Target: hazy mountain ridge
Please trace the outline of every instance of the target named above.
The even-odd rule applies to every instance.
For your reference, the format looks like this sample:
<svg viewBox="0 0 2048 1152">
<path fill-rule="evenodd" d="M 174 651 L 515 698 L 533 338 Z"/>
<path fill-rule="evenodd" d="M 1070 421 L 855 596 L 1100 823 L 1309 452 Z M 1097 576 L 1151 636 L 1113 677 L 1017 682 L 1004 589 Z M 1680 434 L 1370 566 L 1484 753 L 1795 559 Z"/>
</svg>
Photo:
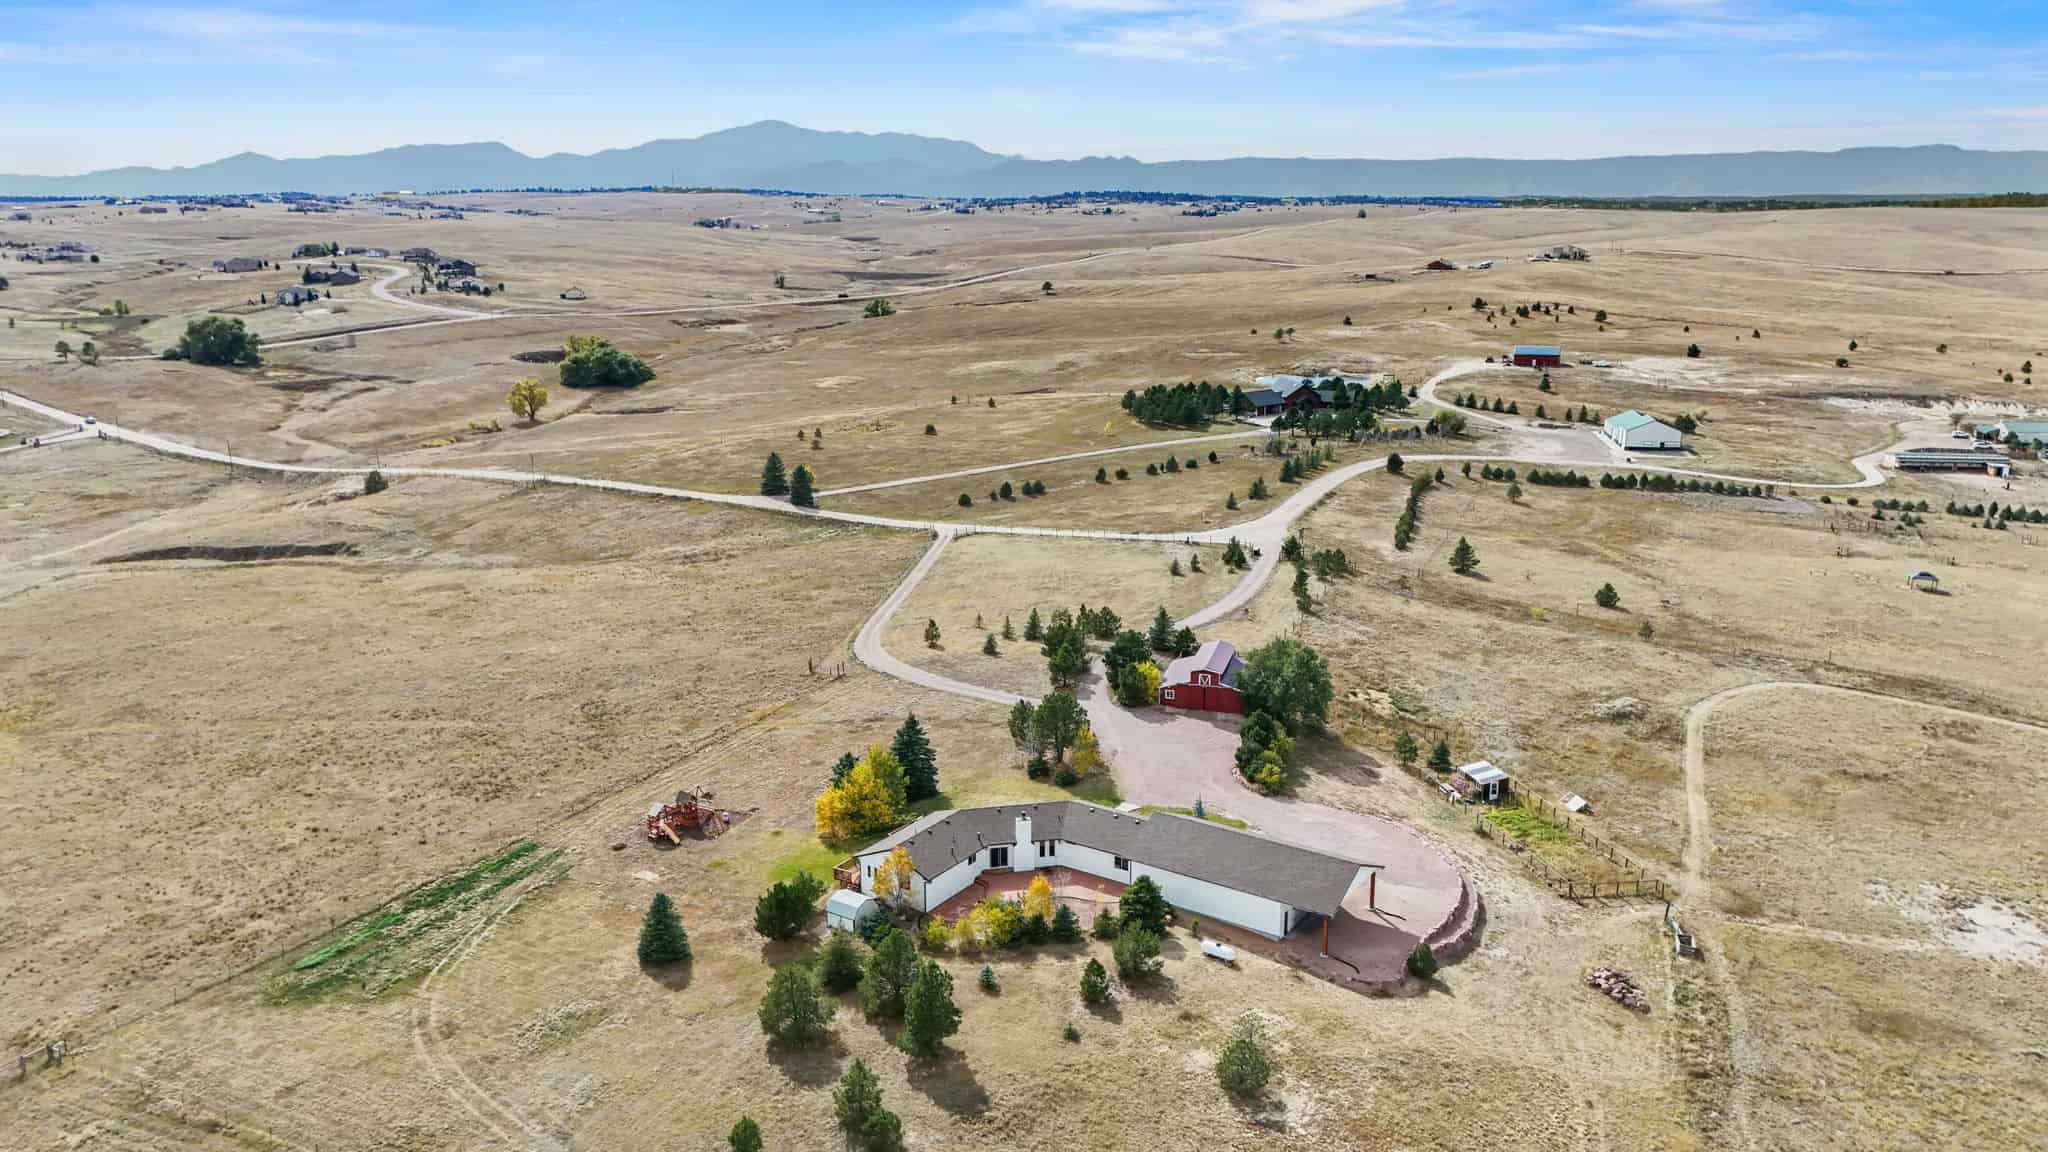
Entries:
<svg viewBox="0 0 2048 1152">
<path fill-rule="evenodd" d="M 325 194 L 411 189 L 423 192 L 466 188 L 685 186 L 784 188 L 826 193 L 889 192 L 938 196 L 1030 196 L 1086 189 L 1250 195 L 1678 196 L 1989 194 L 2048 190 L 2048 152 L 1968 150 L 1946 145 L 1547 160 L 1460 158 L 1417 160 L 1266 158 L 1147 162 L 1121 156 L 1042 161 L 998 155 L 963 141 L 898 133 L 820 132 L 773 120 L 694 137 L 657 140 L 629 148 L 533 157 L 498 143 L 407 145 L 359 155 L 282 159 L 246 152 L 202 165 L 167 169 L 127 167 L 62 177 L 0 175 L 0 196 L 187 195 L 292 191 Z"/>
</svg>

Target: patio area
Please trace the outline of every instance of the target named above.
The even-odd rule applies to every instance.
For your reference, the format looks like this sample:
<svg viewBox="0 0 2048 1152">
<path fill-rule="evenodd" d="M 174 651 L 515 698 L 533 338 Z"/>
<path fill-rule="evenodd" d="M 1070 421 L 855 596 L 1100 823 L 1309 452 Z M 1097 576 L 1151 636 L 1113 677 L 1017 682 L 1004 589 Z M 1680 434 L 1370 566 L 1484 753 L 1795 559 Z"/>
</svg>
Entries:
<svg viewBox="0 0 2048 1152">
<path fill-rule="evenodd" d="M 1021 903 L 1025 891 L 1035 876 L 1043 875 L 1051 886 L 1055 903 L 1070 906 L 1086 927 L 1098 911 L 1115 911 L 1118 899 L 1126 886 L 1120 882 L 1065 868 L 1030 871 L 985 870 L 973 884 L 931 911 L 953 921 L 989 895 L 997 895 L 1008 901 Z"/>
</svg>

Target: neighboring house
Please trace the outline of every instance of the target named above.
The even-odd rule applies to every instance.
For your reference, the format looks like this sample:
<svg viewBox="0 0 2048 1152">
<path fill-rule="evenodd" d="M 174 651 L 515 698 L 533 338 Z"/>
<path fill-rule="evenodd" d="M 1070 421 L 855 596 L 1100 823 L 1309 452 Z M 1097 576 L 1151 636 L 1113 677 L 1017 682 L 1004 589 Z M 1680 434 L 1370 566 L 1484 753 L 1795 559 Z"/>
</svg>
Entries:
<svg viewBox="0 0 2048 1152">
<path fill-rule="evenodd" d="M 843 886 L 874 896 L 878 868 L 897 846 L 906 849 L 913 867 L 908 893 L 898 897 L 914 912 L 928 913 L 971 888 L 984 872 L 1068 869 L 1125 884 L 1147 875 L 1158 885 L 1168 903 L 1206 920 L 1219 920 L 1277 941 L 1318 917 L 1334 918 L 1351 890 L 1377 872 L 1377 866 L 1346 860 L 1204 820 L 1164 813 L 1143 817 L 1076 800 L 936 811 L 872 845 L 834 871 Z"/>
<path fill-rule="evenodd" d="M 438 262 L 435 269 L 436 276 L 449 279 L 476 277 L 478 270 L 474 263 L 457 258 L 450 258 Z"/>
<path fill-rule="evenodd" d="M 1426 266 L 1426 270 L 1441 271 L 1456 270 L 1457 266 L 1454 262 L 1441 258 L 1431 260 Z"/>
<path fill-rule="evenodd" d="M 387 258 L 391 255 L 388 249 L 372 247 L 356 246 L 352 245 L 344 247 L 343 254 L 354 256 L 362 256 L 374 258 Z"/>
<path fill-rule="evenodd" d="M 1510 352 L 1510 362 L 1516 366 L 1533 367 L 1554 367 L 1561 366 L 1563 360 L 1560 346 L 1515 346 Z"/>
<path fill-rule="evenodd" d="M 1494 803 L 1505 797 L 1509 791 L 1509 779 L 1503 771 L 1487 761 L 1482 760 L 1461 767 L 1453 771 L 1449 780 L 1450 786 L 1466 799 Z"/>
<path fill-rule="evenodd" d="M 2015 438 L 2020 444 L 2037 445 L 2048 443 L 2048 420 L 2005 420 L 1992 425 L 1990 429 L 1992 435 L 1986 438 L 2005 443 L 2009 438 Z"/>
<path fill-rule="evenodd" d="M 160 205 L 146 205 L 138 208 L 138 214 L 168 214 L 168 208 Z"/>
<path fill-rule="evenodd" d="M 264 263 L 259 258 L 245 257 L 233 257 L 224 259 L 217 259 L 212 262 L 212 267 L 217 271 L 228 273 L 243 273 L 259 271 Z"/>
<path fill-rule="evenodd" d="M 1277 374 L 1257 378 L 1255 382 L 1260 386 L 1244 394 L 1256 416 L 1272 416 L 1305 408 L 1312 410 L 1328 406 L 1328 396 L 1316 388 L 1312 378 L 1289 374 Z"/>
<path fill-rule="evenodd" d="M 1912 471 L 1982 471 L 1995 476 L 2010 475 L 2011 463 L 2006 454 L 1993 450 L 1934 448 L 1899 450 L 1894 456 L 1895 466 L 1901 470 Z"/>
<path fill-rule="evenodd" d="M 416 263 L 432 263 L 436 261 L 438 255 L 431 247 L 414 247 L 401 250 L 399 257 L 406 261 Z"/>
<path fill-rule="evenodd" d="M 296 306 L 320 298 L 319 290 L 310 287 L 294 286 L 276 291 L 274 299 L 276 304 L 286 306 Z"/>
<path fill-rule="evenodd" d="M 1607 418 L 1602 427 L 1602 435 L 1620 448 L 1631 450 L 1674 450 L 1682 447 L 1682 436 L 1678 429 L 1647 414 L 1634 410 L 1628 410 Z"/>
<path fill-rule="evenodd" d="M 323 283 L 335 286 L 346 286 L 360 283 L 361 275 L 352 269 L 335 266 L 326 267 L 308 266 L 302 272 L 303 283 Z"/>
<path fill-rule="evenodd" d="M 1204 643 L 1196 654 L 1174 660 L 1162 674 L 1160 688 L 1160 703 L 1169 707 L 1235 713 L 1244 711 L 1236 677 L 1245 663 L 1228 641 L 1211 640 Z"/>
</svg>

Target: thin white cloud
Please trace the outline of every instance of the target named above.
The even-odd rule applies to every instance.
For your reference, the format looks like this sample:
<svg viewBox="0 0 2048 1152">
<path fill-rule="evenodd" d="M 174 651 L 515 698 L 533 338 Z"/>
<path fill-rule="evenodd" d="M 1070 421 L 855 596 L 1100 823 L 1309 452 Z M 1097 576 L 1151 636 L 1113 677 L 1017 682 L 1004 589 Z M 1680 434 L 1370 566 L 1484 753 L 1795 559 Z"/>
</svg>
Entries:
<svg viewBox="0 0 2048 1152">
<path fill-rule="evenodd" d="M 1570 66 L 1560 63 L 1529 63 L 1457 72 L 1452 74 L 1452 79 L 1469 80 L 1502 79 L 1526 76 L 1554 74 L 1574 69 L 1583 65 Z"/>
<path fill-rule="evenodd" d="M 340 38 L 395 38 L 415 33 L 417 28 L 376 21 L 340 19 L 241 7 L 158 8 L 134 6 L 113 6 L 102 9 L 110 18 L 163 37 L 237 43 Z"/>
</svg>

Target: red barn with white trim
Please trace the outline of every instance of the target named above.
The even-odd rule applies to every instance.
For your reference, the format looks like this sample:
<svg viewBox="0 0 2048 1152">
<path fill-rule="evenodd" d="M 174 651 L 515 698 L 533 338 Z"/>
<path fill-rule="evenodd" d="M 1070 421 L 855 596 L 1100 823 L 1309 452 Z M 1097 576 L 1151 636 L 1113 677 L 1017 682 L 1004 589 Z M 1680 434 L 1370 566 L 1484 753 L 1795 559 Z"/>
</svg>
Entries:
<svg viewBox="0 0 2048 1152">
<path fill-rule="evenodd" d="M 1196 654 L 1172 661 L 1161 678 L 1160 703 L 1169 707 L 1235 713 L 1244 711 L 1236 677 L 1244 664 L 1229 641 L 1212 640 L 1203 644 Z"/>
</svg>

